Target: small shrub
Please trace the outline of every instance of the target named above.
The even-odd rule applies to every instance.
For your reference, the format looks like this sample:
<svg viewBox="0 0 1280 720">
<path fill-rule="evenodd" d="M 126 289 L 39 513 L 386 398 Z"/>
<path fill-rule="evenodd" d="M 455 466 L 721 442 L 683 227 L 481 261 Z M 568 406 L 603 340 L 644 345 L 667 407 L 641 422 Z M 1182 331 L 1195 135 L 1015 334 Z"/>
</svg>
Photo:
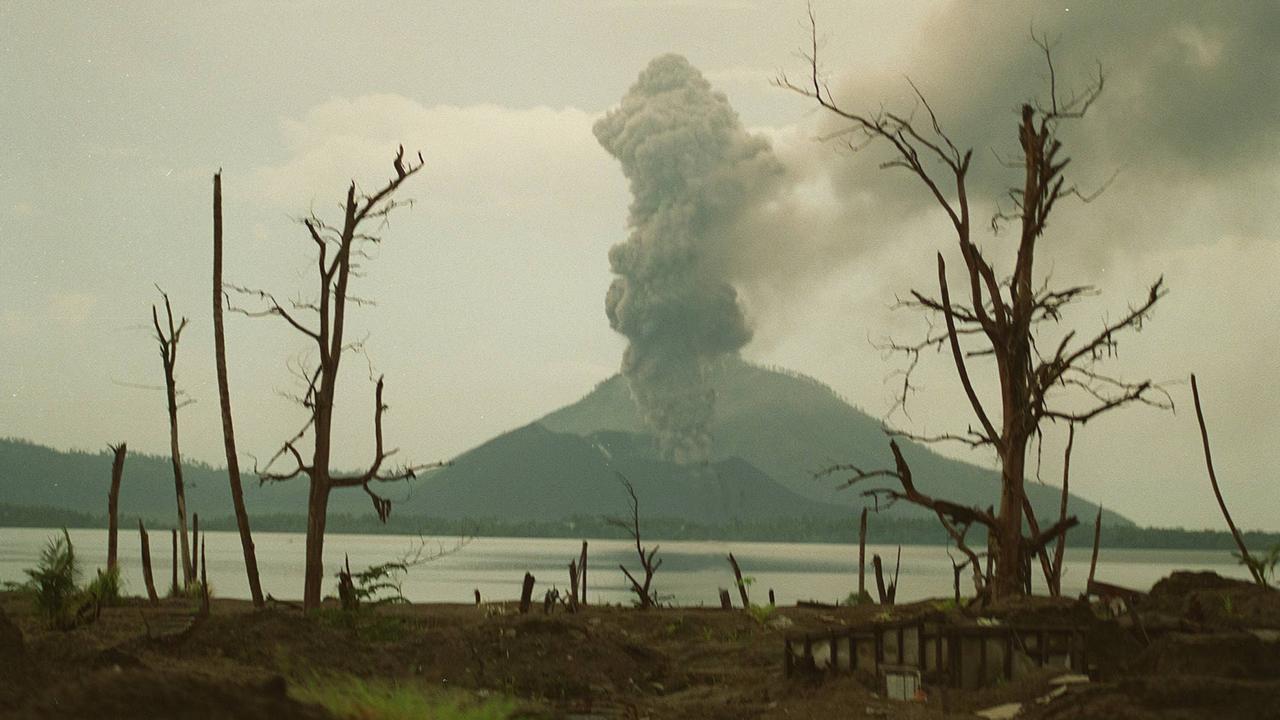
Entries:
<svg viewBox="0 0 1280 720">
<path fill-rule="evenodd" d="M 81 594 L 77 586 L 80 573 L 69 533 L 64 527 L 61 537 L 53 536 L 47 543 L 35 568 L 24 570 L 29 579 L 26 587 L 33 593 L 36 611 L 51 628 L 66 630 L 75 626 L 81 602 Z"/>
<path fill-rule="evenodd" d="M 409 569 L 409 563 L 400 561 L 374 565 L 360 572 L 352 573 L 348 562 L 337 574 L 340 604 L 343 610 L 352 611 L 360 609 L 362 605 L 406 604 L 410 601 L 403 595 L 402 588 L 403 577 Z"/>
<path fill-rule="evenodd" d="M 1280 561 L 1280 542 L 1261 555 L 1251 554 L 1247 558 L 1237 551 L 1232 553 L 1239 563 L 1256 572 L 1264 587 L 1275 587 L 1277 578 L 1276 571 Z"/>
<path fill-rule="evenodd" d="M 860 596 L 857 592 L 852 592 L 845 598 L 844 603 L 847 606 L 855 606 L 867 604 L 875 604 L 874 600 L 869 593 L 864 590 Z"/>
<path fill-rule="evenodd" d="M 113 607 L 121 604 L 123 583 L 120 577 L 119 568 L 117 567 L 105 571 L 100 569 L 85 590 L 88 600 L 98 607 Z"/>
<path fill-rule="evenodd" d="M 765 625 L 772 617 L 776 610 L 775 606 L 771 604 L 767 605 L 761 605 L 753 604 L 747 609 L 750 615 L 759 625 Z"/>
</svg>

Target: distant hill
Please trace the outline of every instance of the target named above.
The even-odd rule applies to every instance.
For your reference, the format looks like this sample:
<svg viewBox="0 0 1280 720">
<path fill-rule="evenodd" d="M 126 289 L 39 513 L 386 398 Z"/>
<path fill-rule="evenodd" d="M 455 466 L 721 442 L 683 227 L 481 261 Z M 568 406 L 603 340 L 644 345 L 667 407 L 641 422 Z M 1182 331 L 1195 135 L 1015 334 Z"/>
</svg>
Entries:
<svg viewBox="0 0 1280 720">
<path fill-rule="evenodd" d="M 681 466 L 659 459 L 623 379 L 615 375 L 579 401 L 555 411 L 536 422 L 502 434 L 457 457 L 451 466 L 413 482 L 382 486 L 381 491 L 393 500 L 393 515 L 459 520 L 484 519 L 506 522 L 541 522 L 627 513 L 627 500 L 616 474 L 625 474 L 637 489 L 643 516 L 715 526 L 804 518 L 824 521 L 847 516 L 865 501 L 857 491 L 836 491 L 834 480 L 813 480 L 812 471 L 836 462 L 855 462 L 871 468 L 892 465 L 881 423 L 847 403 L 830 389 L 811 378 L 734 361 L 725 364 L 712 378 L 717 392 L 713 461 L 704 467 Z M 109 453 L 63 452 L 17 440 L 0 440 L 0 504 L 103 515 L 111 463 Z M 997 502 L 998 479 L 992 471 L 941 456 L 909 441 L 902 446 L 921 490 L 963 503 L 986 505 Z M 168 458 L 131 454 L 126 463 L 120 505 L 124 524 L 138 517 L 169 519 L 175 514 L 172 474 Z M 189 508 L 211 519 L 230 515 L 231 502 L 225 471 L 197 463 L 184 466 Z M 305 514 L 306 479 L 263 486 L 245 475 L 246 499 L 251 515 Z M 372 509 L 365 494 L 348 490 L 331 495 L 330 514 L 369 515 Z M 1058 489 L 1032 484 L 1027 487 L 1041 517 L 1057 516 Z M 1097 511 L 1096 505 L 1073 495 L 1069 508 L 1086 524 Z M 886 512 L 897 517 L 920 517 L 915 508 L 897 506 Z M 1133 525 L 1126 518 L 1107 511 L 1103 520 L 1110 525 Z"/>
<path fill-rule="evenodd" d="M 104 516 L 110 479 L 111 456 L 105 449 L 99 453 L 65 452 L 19 440 L 3 439 L 0 443 L 0 502 L 17 506 L 45 507 Z M 137 518 L 168 518 L 176 516 L 172 470 L 169 458 L 130 453 L 126 460 L 120 498 L 121 523 L 131 523 Z M 188 509 L 214 518 L 232 513 L 227 471 L 200 463 L 184 463 L 184 475 Z M 253 475 L 246 474 L 243 478 L 247 506 L 255 512 L 305 512 L 307 489 L 305 479 L 260 487 Z M 331 503 L 335 511 L 367 511 L 370 505 L 367 499 L 358 493 L 334 493 Z"/>
<path fill-rule="evenodd" d="M 635 486 L 643 516 L 688 520 L 711 525 L 783 517 L 834 517 L 848 512 L 843 508 L 804 497 L 785 488 L 742 458 L 724 458 L 705 467 L 685 467 L 655 458 L 648 436 L 615 432 L 594 433 L 586 436 L 555 432 L 535 423 L 504 434 L 456 458 L 453 464 L 403 492 L 392 492 L 397 512 L 447 518 L 489 518 L 551 521 L 572 516 L 627 515 L 627 497 L 617 474 L 624 474 Z"/>
<path fill-rule="evenodd" d="M 813 472 L 834 463 L 856 463 L 871 468 L 893 466 L 883 423 L 856 408 L 817 380 L 789 371 L 769 369 L 736 360 L 726 361 L 712 379 L 717 395 L 712 435 L 715 460 L 741 457 L 795 493 L 823 502 L 859 507 L 864 501 L 857 490 L 837 490 L 835 480 L 814 480 Z M 998 503 L 998 477 L 993 471 L 944 457 L 914 442 L 900 442 L 904 455 L 911 465 L 916 485 L 924 492 L 963 503 L 984 506 Z M 589 395 L 538 420 L 550 430 L 587 436 L 601 431 L 646 432 L 624 378 L 616 375 L 598 385 Z M 1058 488 L 1029 482 L 1027 488 L 1039 517 L 1056 517 L 1061 494 Z M 1069 510 L 1085 522 L 1096 515 L 1097 505 L 1074 495 L 1069 499 Z M 1104 509 L 1105 524 L 1132 525 L 1128 519 Z M 893 510 L 911 514 L 916 510 L 902 507 Z"/>
</svg>

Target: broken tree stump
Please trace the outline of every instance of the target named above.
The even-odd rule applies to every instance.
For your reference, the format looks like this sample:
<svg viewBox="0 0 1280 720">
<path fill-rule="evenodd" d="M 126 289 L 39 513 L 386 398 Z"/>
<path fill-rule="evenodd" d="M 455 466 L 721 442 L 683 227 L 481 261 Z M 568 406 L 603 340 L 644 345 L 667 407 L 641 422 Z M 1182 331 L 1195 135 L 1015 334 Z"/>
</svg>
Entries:
<svg viewBox="0 0 1280 720">
<path fill-rule="evenodd" d="M 774 607 L 776 604 L 774 591 L 771 587 L 768 591 L 769 605 Z"/>
<path fill-rule="evenodd" d="M 474 601 L 476 606 L 481 606 L 481 597 L 480 592 L 477 587 L 474 591 Z"/>
<path fill-rule="evenodd" d="M 118 539 L 118 501 L 123 469 L 127 447 L 125 443 L 108 446 L 114 455 L 112 465 L 111 483 L 108 498 L 108 517 L 109 515 L 107 570 L 111 572 L 117 568 L 118 561 L 117 547 Z"/>
<path fill-rule="evenodd" d="M 883 578 L 882 562 L 879 554 L 873 555 L 873 566 L 878 595 L 880 604 L 888 604 L 888 597 Z"/>
<path fill-rule="evenodd" d="M 861 513 L 861 517 L 859 535 L 859 552 L 858 561 L 859 565 L 858 588 L 858 600 L 862 603 L 862 598 L 866 597 L 865 584 L 865 551 L 867 531 L 867 523 L 868 509 L 864 507 Z"/>
<path fill-rule="evenodd" d="M 728 553 L 728 560 L 733 570 L 736 582 L 741 598 L 743 609 L 750 609 L 748 593 L 738 562 L 732 553 Z"/>
<path fill-rule="evenodd" d="M 579 599 L 579 592 L 578 588 L 579 578 L 579 572 L 576 561 L 571 561 L 569 565 L 570 590 L 569 603 L 569 609 L 572 613 L 577 610 Z"/>
<path fill-rule="evenodd" d="M 579 572 L 580 592 L 579 601 L 584 608 L 587 604 L 587 566 L 588 544 L 584 539 L 582 546 L 578 568 Z"/>
<path fill-rule="evenodd" d="M 522 614 L 527 614 L 530 608 L 535 579 L 531 573 L 526 572 L 523 581 L 522 591 L 520 600 L 519 611 Z"/>
<path fill-rule="evenodd" d="M 141 519 L 139 519 L 139 527 L 141 546 L 141 557 L 143 569 L 144 581 L 148 596 L 149 602 L 154 605 L 158 603 L 158 598 L 154 583 L 151 558 L 148 535 Z"/>
<path fill-rule="evenodd" d="M 201 598 L 200 617 L 208 617 L 210 610 L 210 600 L 209 587 L 207 579 L 207 568 L 205 548 L 205 543 L 201 540 L 200 547 L 200 584 Z"/>
<path fill-rule="evenodd" d="M 200 535 L 199 530 L 199 520 L 198 513 L 192 513 L 192 534 L 190 547 L 191 557 L 192 579 L 194 580 L 197 568 L 199 567 L 198 559 L 199 539 Z"/>
<path fill-rule="evenodd" d="M 177 533 L 177 529 L 171 529 L 172 555 L 172 576 L 169 596 L 177 596 L 180 591 L 178 583 L 178 563 L 179 559 L 178 550 Z"/>
<path fill-rule="evenodd" d="M 732 609 L 732 604 L 730 594 L 728 590 L 720 587 L 719 592 L 720 603 L 722 609 L 727 610 Z"/>
</svg>

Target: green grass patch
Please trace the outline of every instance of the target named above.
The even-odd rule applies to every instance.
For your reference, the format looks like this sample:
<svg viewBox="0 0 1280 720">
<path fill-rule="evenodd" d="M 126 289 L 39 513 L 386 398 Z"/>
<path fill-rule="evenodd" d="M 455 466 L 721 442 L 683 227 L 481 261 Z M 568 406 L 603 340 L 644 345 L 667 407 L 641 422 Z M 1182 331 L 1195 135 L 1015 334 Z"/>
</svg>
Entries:
<svg viewBox="0 0 1280 720">
<path fill-rule="evenodd" d="M 337 716 L 349 720 L 505 720 L 512 717 L 516 709 L 516 701 L 501 697 L 479 698 L 464 692 L 432 688 L 411 681 L 401 682 L 378 680 L 364 680 L 353 676 L 337 675 L 333 676 L 316 676 L 293 687 L 292 694 L 297 700 L 321 705 Z"/>
</svg>

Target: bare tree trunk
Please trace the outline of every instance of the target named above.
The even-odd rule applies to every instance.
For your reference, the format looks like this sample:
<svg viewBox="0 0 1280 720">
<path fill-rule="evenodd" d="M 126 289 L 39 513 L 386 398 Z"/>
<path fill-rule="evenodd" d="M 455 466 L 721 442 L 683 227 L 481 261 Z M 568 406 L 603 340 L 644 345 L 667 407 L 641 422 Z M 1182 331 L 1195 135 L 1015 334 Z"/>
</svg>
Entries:
<svg viewBox="0 0 1280 720">
<path fill-rule="evenodd" d="M 198 558 L 200 536 L 199 528 L 198 513 L 193 513 L 192 520 L 191 549 L 192 580 L 194 581 L 199 565 Z"/>
<path fill-rule="evenodd" d="M 223 232 L 221 199 L 221 177 L 220 172 L 214 176 L 213 213 L 214 217 L 213 300 L 213 315 L 216 373 L 219 390 L 225 453 L 233 506 L 239 531 L 251 595 L 255 607 L 262 608 L 264 603 L 253 541 L 242 488 L 235 440 L 228 380 L 223 315 L 223 281 L 222 268 Z"/>
<path fill-rule="evenodd" d="M 170 303 L 167 295 L 162 292 L 167 314 L 167 334 L 159 322 L 156 307 L 152 307 L 153 322 L 162 357 L 164 370 L 170 431 L 170 445 L 172 466 L 175 483 L 175 490 L 182 557 L 184 585 L 189 585 L 195 578 L 192 560 L 193 552 L 188 542 L 187 512 L 179 442 L 177 389 L 174 373 L 177 349 L 181 334 L 187 323 L 185 318 L 175 327 Z"/>
<path fill-rule="evenodd" d="M 739 591 L 743 609 L 749 609 L 750 607 L 748 592 L 739 566 L 733 554 L 729 552 L 728 559 L 735 576 L 735 580 Z"/>
<path fill-rule="evenodd" d="M 1094 580 L 1099 553 L 1102 510 L 1100 505 L 1096 516 L 1090 567 L 1086 584 L 1086 592 L 1088 592 L 1088 587 Z"/>
<path fill-rule="evenodd" d="M 580 601 L 582 606 L 587 606 L 587 570 L 588 542 L 583 540 L 579 564 L 580 586 L 581 584 Z"/>
<path fill-rule="evenodd" d="M 1255 582 L 1261 586 L 1267 586 L 1265 579 L 1261 574 L 1256 564 L 1251 557 L 1241 535 L 1228 510 L 1218 484 L 1212 462 L 1210 446 L 1205 422 L 1200 402 L 1196 377 L 1192 373 L 1191 380 L 1194 401 L 1204 452 L 1207 470 L 1217 502 L 1234 540 L 1240 552 L 1241 560 L 1248 568 Z"/>
<path fill-rule="evenodd" d="M 154 605 L 158 603 L 158 598 L 154 583 L 149 542 L 149 538 L 141 519 L 139 519 L 139 528 L 141 544 L 141 556 L 145 586 L 150 603 Z"/>
<path fill-rule="evenodd" d="M 180 587 L 178 583 L 178 566 L 179 562 L 177 534 L 177 529 L 171 529 L 172 561 L 172 569 L 171 584 L 169 592 L 169 596 L 177 596 L 180 591 Z"/>
<path fill-rule="evenodd" d="M 879 600 L 880 604 L 890 604 L 889 597 L 884 583 L 883 576 L 882 562 L 880 556 L 877 554 L 873 556 L 873 565 Z"/>
<path fill-rule="evenodd" d="M 535 582 L 534 576 L 526 571 L 523 581 L 519 609 L 520 614 L 527 614 L 529 610 L 531 603 L 532 594 Z"/>
<path fill-rule="evenodd" d="M 200 615 L 207 618 L 210 613 L 210 596 L 207 578 L 207 566 L 205 548 L 205 542 L 200 542 L 200 584 L 201 598 Z"/>
<path fill-rule="evenodd" d="M 570 612 L 576 612 L 579 600 L 579 573 L 576 560 L 571 560 L 569 567 L 570 589 L 569 608 Z"/>
<path fill-rule="evenodd" d="M 113 453 L 112 473 L 108 501 L 108 511 L 109 518 L 107 571 L 111 572 L 117 568 L 118 504 L 119 492 L 127 447 L 124 442 L 117 445 L 109 446 Z"/>
<path fill-rule="evenodd" d="M 189 584 L 193 578 L 194 572 L 190 558 L 190 548 L 188 540 L 187 513 L 178 439 L 177 412 L 173 397 L 173 387 L 171 379 L 169 383 L 170 407 L 171 447 L 172 464 L 175 481 L 175 486 L 180 542 L 184 585 Z"/>
<path fill-rule="evenodd" d="M 329 488 L 326 482 L 313 479 L 311 483 L 308 504 L 308 514 L 305 556 L 304 609 L 311 610 L 319 607 L 321 599 L 321 589 L 323 577 L 323 553 L 324 537 L 327 518 L 327 507 Z"/>
<path fill-rule="evenodd" d="M 1002 488 L 998 530 L 996 534 L 995 573 L 992 583 L 992 599 L 1021 595 L 1026 581 L 1022 547 L 1023 507 L 1024 498 L 1025 440 L 1020 443 L 1015 442 L 1002 464 Z"/>
<path fill-rule="evenodd" d="M 861 603 L 866 596 L 865 587 L 865 551 L 867 531 L 867 525 L 868 509 L 864 506 L 861 513 L 859 536 L 859 553 L 858 602 Z"/>
<path fill-rule="evenodd" d="M 1064 456 L 1063 477 L 1059 516 L 1059 522 L 1065 521 L 1068 516 L 1070 458 L 1074 442 L 1075 426 L 1073 422 L 1069 427 L 1069 433 Z M 1066 544 L 1066 532 L 1058 536 L 1052 560 L 1052 574 L 1049 588 L 1051 595 L 1056 597 L 1061 596 L 1062 584 L 1062 570 Z"/>
</svg>

